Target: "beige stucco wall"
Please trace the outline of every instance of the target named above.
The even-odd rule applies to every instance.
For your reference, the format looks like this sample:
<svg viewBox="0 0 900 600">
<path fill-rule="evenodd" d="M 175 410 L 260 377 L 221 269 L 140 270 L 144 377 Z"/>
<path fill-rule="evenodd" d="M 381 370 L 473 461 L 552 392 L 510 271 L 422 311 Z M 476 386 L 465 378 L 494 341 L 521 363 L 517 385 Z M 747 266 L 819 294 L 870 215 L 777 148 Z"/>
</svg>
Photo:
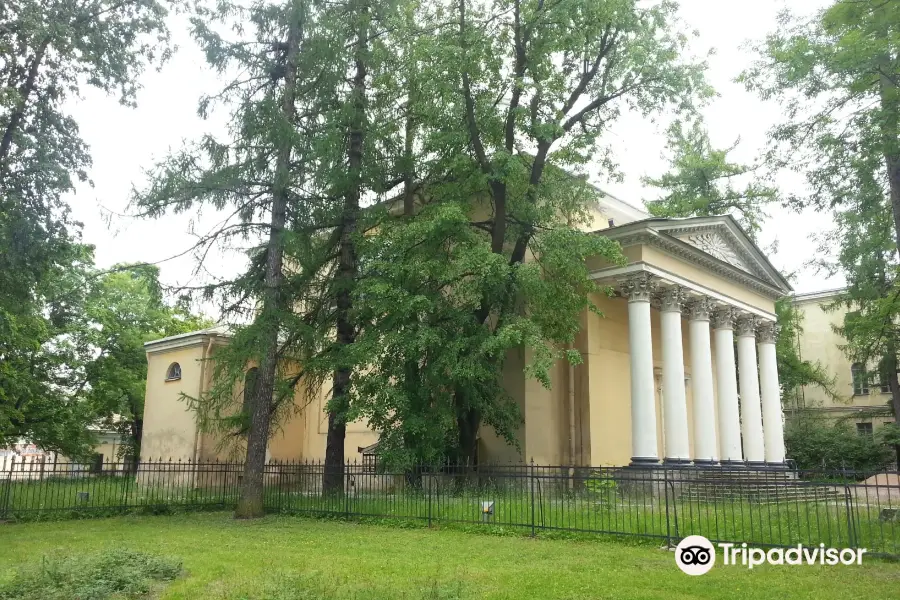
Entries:
<svg viewBox="0 0 900 600">
<path fill-rule="evenodd" d="M 209 461 L 242 460 L 244 445 L 229 439 L 225 441 L 215 434 L 198 432 L 194 414 L 180 398 L 182 392 L 194 396 L 208 389 L 211 383 L 216 346 L 210 346 L 210 359 L 204 369 L 203 352 L 209 345 L 206 337 L 189 347 L 158 351 L 148 353 L 148 373 L 145 408 L 144 438 L 142 446 L 142 459 L 156 458 Z M 330 392 L 330 385 L 311 398 L 307 397 L 301 381 L 295 395 L 295 410 L 273 428 L 268 450 L 269 459 L 280 461 L 309 460 L 324 460 L 327 434 L 327 416 L 325 409 Z M 348 423 L 345 441 L 345 455 L 349 461 L 362 459 L 357 448 L 368 446 L 377 441 L 377 435 L 360 422 Z M 182 369 L 182 379 L 166 383 L 165 375 L 172 362 L 178 362 Z M 243 382 L 238 382 L 234 389 L 235 411 L 240 407 L 243 396 Z"/>
<path fill-rule="evenodd" d="M 826 415 L 837 419 L 846 417 L 853 423 L 871 422 L 876 430 L 884 422 L 893 422 L 893 418 L 856 416 L 859 411 L 874 408 L 880 409 L 890 402 L 890 393 L 882 393 L 877 385 L 869 385 L 869 394 L 854 395 L 850 360 L 840 348 L 847 341 L 834 331 L 834 327 L 842 324 L 847 309 L 842 307 L 832 311 L 826 311 L 825 307 L 835 300 L 832 296 L 807 300 L 801 300 L 795 303 L 802 320 L 801 324 L 803 331 L 798 340 L 798 349 L 801 359 L 820 363 L 835 380 L 835 389 L 840 396 L 837 400 L 830 398 L 822 389 L 815 386 L 805 386 L 799 391 L 798 408 L 811 410 L 811 414 Z"/>
<path fill-rule="evenodd" d="M 122 460 L 117 456 L 120 443 L 113 441 L 101 441 L 94 449 L 94 453 L 101 454 L 103 457 L 103 463 L 117 463 Z"/>
<path fill-rule="evenodd" d="M 518 446 L 508 444 L 486 426 L 479 433 L 479 459 L 484 462 L 533 460 L 540 464 L 626 465 L 631 459 L 630 357 L 626 299 L 599 294 L 592 298 L 604 316 L 584 312 L 575 344 L 584 361 L 570 372 L 567 361 L 557 361 L 550 373 L 552 387 L 548 389 L 524 375 L 524 367 L 531 361 L 533 349 L 524 348 L 509 352 L 503 367 L 504 387 L 520 407 L 524 421 L 518 433 Z M 191 458 L 196 446 L 203 458 L 216 458 L 216 440 L 203 435 L 195 447 L 196 429 L 193 416 L 178 398 L 182 390 L 194 396 L 200 391 L 202 345 L 149 355 L 144 455 Z M 269 448 L 271 460 L 324 460 L 327 431 L 326 404 L 331 392 L 328 384 L 318 394 L 308 399 L 299 388 L 295 402 L 299 410 L 274 433 Z M 623 249 L 629 263 L 647 264 L 769 314 L 774 314 L 774 300 L 651 247 L 635 245 Z M 360 460 L 358 448 L 373 444 L 379 436 L 360 421 L 348 424 L 344 455 L 350 460 Z M 687 320 L 682 320 L 683 347 L 689 436 L 693 448 L 693 428 L 689 326 Z M 654 366 L 662 369 L 660 320 L 658 310 L 651 310 Z M 658 456 L 664 457 L 663 406 L 657 391 Z M 182 364 L 182 381 L 163 382 L 168 365 L 176 360 Z M 590 226 L 599 229 L 606 225 L 605 215 L 597 210 Z M 598 259 L 588 265 L 594 270 L 610 266 Z M 570 398 L 570 389 L 574 394 L 574 407 Z"/>
<path fill-rule="evenodd" d="M 839 347 L 847 341 L 833 330 L 834 326 L 841 325 L 846 311 L 842 309 L 832 312 L 826 312 L 823 307 L 828 301 L 811 301 L 795 303 L 801 316 L 803 332 L 798 341 L 798 348 L 801 359 L 820 363 L 825 366 L 829 374 L 835 377 L 835 390 L 844 398 L 845 402 L 836 402 L 827 396 L 823 390 L 812 386 L 805 387 L 802 394 L 805 405 L 814 407 L 845 406 L 849 404 L 853 393 L 852 379 L 850 369 L 851 365 L 849 360 Z M 867 400 L 870 398 L 853 398 L 853 400 Z"/>
<path fill-rule="evenodd" d="M 302 453 L 302 459 L 315 461 L 324 460 L 328 426 L 327 403 L 331 395 L 331 387 L 328 383 L 315 398 L 306 399 L 299 394 L 297 400 L 302 407 L 304 419 L 304 434 L 305 438 Z M 365 423 L 358 421 L 347 424 L 344 446 L 345 458 L 350 461 L 359 461 L 362 457 L 357 448 L 370 445 L 377 441 L 378 437 L 376 433 L 368 429 Z"/>
<path fill-rule="evenodd" d="M 194 460 L 197 441 L 197 431 L 195 415 L 181 399 L 182 393 L 195 397 L 201 392 L 201 375 L 204 370 L 202 359 L 205 345 L 198 343 L 191 346 L 165 351 L 148 353 L 148 373 L 146 387 L 144 418 L 144 430 L 141 451 L 142 460 L 153 459 Z M 180 380 L 166 381 L 167 368 L 174 362 L 180 363 L 182 376 Z"/>
</svg>

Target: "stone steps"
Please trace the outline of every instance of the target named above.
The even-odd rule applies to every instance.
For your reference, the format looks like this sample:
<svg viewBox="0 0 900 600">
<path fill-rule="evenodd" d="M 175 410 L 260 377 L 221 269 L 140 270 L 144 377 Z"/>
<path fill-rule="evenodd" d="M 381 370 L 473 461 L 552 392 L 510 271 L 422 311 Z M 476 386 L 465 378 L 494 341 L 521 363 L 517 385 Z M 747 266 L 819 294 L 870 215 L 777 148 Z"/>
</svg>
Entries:
<svg viewBox="0 0 900 600">
<path fill-rule="evenodd" d="M 699 487 L 691 486 L 683 490 L 679 497 L 683 500 L 702 502 L 735 501 L 743 500 L 760 503 L 803 502 L 836 502 L 844 499 L 844 494 L 831 488 L 802 485 L 786 487 L 782 486 L 746 487 L 734 488 L 736 487 L 707 486 Z"/>
</svg>

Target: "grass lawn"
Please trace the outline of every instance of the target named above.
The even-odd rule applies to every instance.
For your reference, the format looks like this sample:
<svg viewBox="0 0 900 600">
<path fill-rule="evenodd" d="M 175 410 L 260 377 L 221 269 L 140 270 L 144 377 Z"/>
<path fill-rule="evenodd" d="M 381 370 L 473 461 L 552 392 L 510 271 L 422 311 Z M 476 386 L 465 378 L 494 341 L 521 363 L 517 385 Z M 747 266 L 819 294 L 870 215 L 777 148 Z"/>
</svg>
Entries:
<svg viewBox="0 0 900 600">
<path fill-rule="evenodd" d="M 592 541 L 481 535 L 453 530 L 412 529 L 274 516 L 251 522 L 233 520 L 228 513 L 202 513 L 172 516 L 135 516 L 93 520 L 0 525 L 0 582 L 11 580 L 18 567 L 41 560 L 41 556 L 66 555 L 113 549 L 126 549 L 182 559 L 186 574 L 161 592 L 160 599 L 266 600 L 321 599 L 513 599 L 638 598 L 674 600 L 692 598 L 814 598 L 818 600 L 856 598 L 896 598 L 900 587 L 900 564 L 871 559 L 861 566 L 798 566 L 745 568 L 717 565 L 709 574 L 698 577 L 685 576 L 675 566 L 673 553 L 650 546 L 597 539 Z"/>
</svg>

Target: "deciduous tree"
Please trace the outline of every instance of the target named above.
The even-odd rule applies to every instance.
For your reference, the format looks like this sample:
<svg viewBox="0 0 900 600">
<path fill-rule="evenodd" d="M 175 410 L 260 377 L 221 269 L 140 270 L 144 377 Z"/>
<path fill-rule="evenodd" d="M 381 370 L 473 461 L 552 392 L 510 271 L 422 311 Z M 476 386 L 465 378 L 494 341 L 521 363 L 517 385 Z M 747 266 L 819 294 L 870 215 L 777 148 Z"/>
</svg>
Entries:
<svg viewBox="0 0 900 600">
<path fill-rule="evenodd" d="M 91 158 L 73 119 L 64 112 L 63 103 L 89 86 L 117 96 L 126 104 L 134 103 L 138 76 L 146 67 L 166 57 L 168 34 L 164 21 L 168 4 L 151 0 L 89 0 L 81 2 L 62 0 L 13 0 L 0 5 L 0 263 L 0 446 L 23 436 L 49 450 L 60 450 L 74 457 L 84 453 L 90 440 L 85 436 L 91 416 L 72 396 L 79 388 L 76 365 L 83 364 L 81 349 L 72 342 L 88 266 L 92 263 L 91 248 L 80 243 L 79 225 L 72 220 L 63 196 L 73 190 L 75 180 L 86 180 Z"/>
</svg>

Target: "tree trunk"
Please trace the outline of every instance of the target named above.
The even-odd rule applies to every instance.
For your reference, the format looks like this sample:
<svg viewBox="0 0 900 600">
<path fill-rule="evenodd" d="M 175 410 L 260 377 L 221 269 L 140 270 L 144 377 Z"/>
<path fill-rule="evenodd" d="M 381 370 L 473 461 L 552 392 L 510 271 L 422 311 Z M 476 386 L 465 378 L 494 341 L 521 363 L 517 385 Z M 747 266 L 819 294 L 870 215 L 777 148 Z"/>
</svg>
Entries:
<svg viewBox="0 0 900 600">
<path fill-rule="evenodd" d="M 900 253 L 900 116 L 897 111 L 900 110 L 900 90 L 891 78 L 882 73 L 879 81 L 882 126 L 882 139 L 883 151 L 890 192 L 890 196 L 895 234 L 895 242 Z M 882 61 L 885 69 L 889 68 L 890 61 L 888 56 Z"/>
<path fill-rule="evenodd" d="M 336 287 L 336 340 L 340 361 L 347 361 L 341 351 L 355 342 L 356 331 L 352 319 L 352 295 L 358 273 L 357 255 L 355 240 L 362 188 L 362 162 L 366 120 L 366 79 L 367 73 L 365 60 L 368 49 L 369 16 L 367 3 L 363 2 L 357 6 L 358 29 L 354 55 L 355 72 L 352 84 L 351 98 L 352 110 L 348 130 L 348 172 L 349 186 L 344 195 L 344 205 L 340 224 L 341 232 Z M 336 369 L 333 377 L 332 398 L 330 403 L 323 483 L 323 491 L 327 493 L 343 492 L 344 466 L 345 458 L 344 447 L 352 367 L 343 365 Z"/>
<path fill-rule="evenodd" d="M 256 320 L 262 329 L 264 355 L 260 361 L 256 389 L 251 402 L 251 418 L 244 471 L 239 500 L 235 512 L 235 518 L 256 518 L 264 515 L 263 490 L 263 479 L 277 366 L 279 324 L 285 305 L 283 289 L 283 263 L 284 241 L 283 237 L 286 215 L 292 145 L 291 136 L 276 131 L 276 161 L 273 186 L 271 224 L 267 247 L 265 281 L 262 310 Z M 294 0 L 287 40 L 284 79 L 284 91 L 281 108 L 282 120 L 279 127 L 292 128 L 295 116 L 295 101 L 297 66 L 303 13 L 301 3 L 305 0 Z"/>
<path fill-rule="evenodd" d="M 480 414 L 478 410 L 473 408 L 469 408 L 464 410 L 457 420 L 459 432 L 459 444 L 458 461 L 460 466 L 475 466 L 477 455 L 477 435 L 480 422 Z"/>
<path fill-rule="evenodd" d="M 50 38 L 46 38 L 37 49 L 31 63 L 26 80 L 19 92 L 20 98 L 12 112 L 0 143 L 0 167 L 4 167 L 8 159 L 13 136 L 25 114 L 29 98 L 35 87 L 40 66 L 50 42 Z M 4 175 L 7 168 L 0 168 L 0 180 Z"/>
<path fill-rule="evenodd" d="M 143 421 L 142 417 L 134 417 L 131 425 L 132 445 L 132 453 L 130 465 L 133 473 L 136 474 L 139 466 L 143 428 Z"/>
<path fill-rule="evenodd" d="M 891 395 L 891 406 L 895 419 L 900 418 L 900 377 L 897 372 L 898 363 L 896 353 L 887 354 L 885 368 L 887 372 L 889 388 Z M 893 344 L 888 345 L 893 347 Z"/>
</svg>

